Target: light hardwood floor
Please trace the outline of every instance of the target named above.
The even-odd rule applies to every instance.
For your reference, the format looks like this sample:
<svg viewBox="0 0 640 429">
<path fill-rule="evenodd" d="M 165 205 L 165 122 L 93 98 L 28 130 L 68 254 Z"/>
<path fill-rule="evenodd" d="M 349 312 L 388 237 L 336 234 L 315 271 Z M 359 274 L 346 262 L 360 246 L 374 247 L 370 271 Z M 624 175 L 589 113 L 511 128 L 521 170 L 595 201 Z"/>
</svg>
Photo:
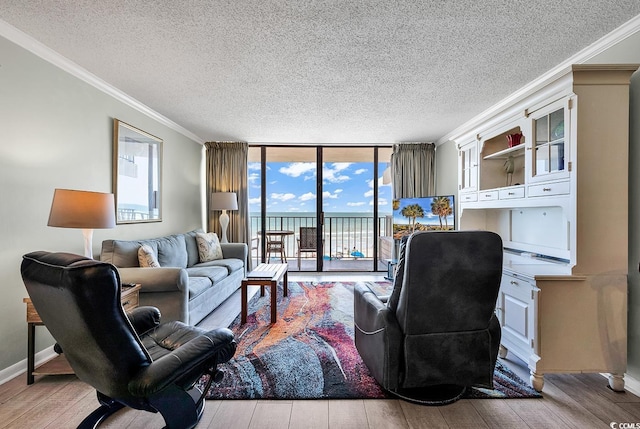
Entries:
<svg viewBox="0 0 640 429">
<path fill-rule="evenodd" d="M 329 400 L 271 401 L 254 400 L 238 401 L 207 401 L 204 415 L 198 429 L 213 428 L 277 428 L 456 428 L 608 428 L 612 422 L 623 423 L 640 423 L 640 398 L 630 393 L 616 393 L 607 388 L 606 379 L 598 374 L 546 375 L 543 399 L 479 400 L 462 400 L 450 405 L 439 407 L 418 406 L 399 400 Z M 94 390 L 72 375 L 36 377 L 34 385 L 26 386 L 26 374 L 0 385 L 0 428 L 73 428 L 98 405 Z M 160 415 L 126 409 L 112 416 L 101 428 L 162 428 L 164 423 Z M 206 327 L 217 326 L 232 321 L 240 310 L 239 292 L 200 325 Z M 522 362 L 508 358 L 505 363 L 525 379 L 528 370 Z M 315 279 L 319 281 L 335 279 L 336 277 L 290 276 L 290 281 Z"/>
</svg>

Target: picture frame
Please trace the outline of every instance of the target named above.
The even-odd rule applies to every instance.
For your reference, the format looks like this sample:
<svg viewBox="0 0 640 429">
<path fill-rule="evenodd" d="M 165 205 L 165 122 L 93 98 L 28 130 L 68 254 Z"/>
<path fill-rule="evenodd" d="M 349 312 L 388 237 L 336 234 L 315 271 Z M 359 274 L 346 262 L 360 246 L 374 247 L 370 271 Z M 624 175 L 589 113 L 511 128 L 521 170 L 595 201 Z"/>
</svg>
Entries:
<svg viewBox="0 0 640 429">
<path fill-rule="evenodd" d="M 162 150 L 163 140 L 118 119 L 114 119 L 113 128 L 113 190 L 115 202 L 117 224 L 156 222 L 162 221 Z"/>
</svg>

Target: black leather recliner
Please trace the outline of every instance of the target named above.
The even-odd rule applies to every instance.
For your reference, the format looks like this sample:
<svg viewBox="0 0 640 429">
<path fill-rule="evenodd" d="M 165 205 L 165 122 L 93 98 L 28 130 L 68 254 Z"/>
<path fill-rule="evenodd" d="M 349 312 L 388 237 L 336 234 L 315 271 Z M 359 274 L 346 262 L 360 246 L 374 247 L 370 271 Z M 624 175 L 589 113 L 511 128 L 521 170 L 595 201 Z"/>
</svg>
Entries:
<svg viewBox="0 0 640 429">
<path fill-rule="evenodd" d="M 232 357 L 236 349 L 233 333 L 225 328 L 208 331 L 178 322 L 160 323 L 160 313 L 155 307 L 138 307 L 126 315 L 120 302 L 120 279 L 116 268 L 112 265 L 69 253 L 52 253 L 40 251 L 24 255 L 21 267 L 22 276 L 29 295 L 42 320 L 63 351 L 79 379 L 96 388 L 100 407 L 84 419 L 79 428 L 96 427 L 111 414 L 125 406 L 162 414 L 167 428 L 194 428 L 201 418 L 204 407 L 204 394 L 194 385 L 205 373 L 210 375 L 205 391 L 213 380 L 221 380 L 221 374 L 216 367 Z"/>
<path fill-rule="evenodd" d="M 389 392 L 412 401 L 428 404 L 440 404 L 455 401 L 461 397 L 469 386 L 493 387 L 493 377 L 501 336 L 501 328 L 494 312 L 502 274 L 503 251 L 501 238 L 495 233 L 484 231 L 415 232 L 401 245 L 392 294 L 388 297 L 378 297 L 363 283 L 357 283 L 354 293 L 355 344 L 363 360 L 379 384 Z"/>
</svg>

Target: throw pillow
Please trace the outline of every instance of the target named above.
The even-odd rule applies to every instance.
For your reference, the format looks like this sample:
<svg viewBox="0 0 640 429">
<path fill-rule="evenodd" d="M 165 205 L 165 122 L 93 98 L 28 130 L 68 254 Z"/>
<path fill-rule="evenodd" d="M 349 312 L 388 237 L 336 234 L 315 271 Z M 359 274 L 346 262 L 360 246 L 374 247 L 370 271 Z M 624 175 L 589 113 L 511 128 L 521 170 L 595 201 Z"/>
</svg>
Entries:
<svg viewBox="0 0 640 429">
<path fill-rule="evenodd" d="M 145 244 L 141 246 L 138 250 L 138 259 L 140 267 L 161 267 L 158 261 L 154 251 L 151 246 Z"/>
<path fill-rule="evenodd" d="M 199 257 L 200 262 L 204 262 L 222 259 L 223 257 L 222 249 L 217 235 L 216 233 L 202 233 L 198 232 L 196 235 L 196 239 L 198 247 Z"/>
</svg>

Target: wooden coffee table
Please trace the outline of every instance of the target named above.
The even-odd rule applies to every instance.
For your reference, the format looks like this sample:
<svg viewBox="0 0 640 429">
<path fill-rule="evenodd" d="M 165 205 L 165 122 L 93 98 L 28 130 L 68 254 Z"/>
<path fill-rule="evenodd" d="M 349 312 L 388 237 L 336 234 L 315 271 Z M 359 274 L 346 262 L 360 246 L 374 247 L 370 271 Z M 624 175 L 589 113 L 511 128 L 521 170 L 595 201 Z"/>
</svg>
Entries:
<svg viewBox="0 0 640 429">
<path fill-rule="evenodd" d="M 241 281 L 241 324 L 245 324 L 247 320 L 248 304 L 248 294 L 247 290 L 249 285 L 260 286 L 260 294 L 264 297 L 264 290 L 265 286 L 271 286 L 271 323 L 275 323 L 277 316 L 277 287 L 278 281 L 283 280 L 283 295 L 288 296 L 288 281 L 287 264 L 271 264 L 261 263 L 255 269 L 248 273 L 246 278 Z"/>
</svg>

